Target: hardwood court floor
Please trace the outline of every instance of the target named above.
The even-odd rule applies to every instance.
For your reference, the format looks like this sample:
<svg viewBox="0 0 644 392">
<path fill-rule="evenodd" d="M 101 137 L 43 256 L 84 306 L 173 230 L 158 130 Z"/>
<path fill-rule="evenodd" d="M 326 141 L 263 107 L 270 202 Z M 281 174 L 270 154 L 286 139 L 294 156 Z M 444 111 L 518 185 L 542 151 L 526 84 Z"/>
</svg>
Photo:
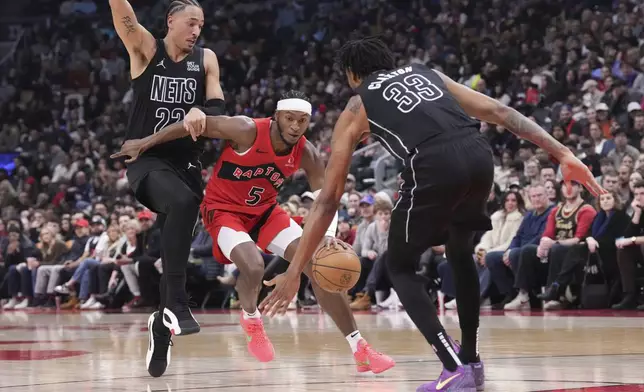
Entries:
<svg viewBox="0 0 644 392">
<path fill-rule="evenodd" d="M 440 369 L 433 353 L 404 312 L 363 313 L 355 315 L 362 333 L 374 347 L 393 356 L 397 362 L 396 367 L 379 376 L 361 376 L 356 374 L 349 346 L 326 316 L 318 313 L 291 313 L 278 319 L 265 320 L 268 333 L 276 347 L 276 360 L 268 364 L 261 364 L 248 355 L 238 322 L 238 313 L 212 313 L 196 315 L 202 326 L 201 334 L 175 338 L 171 364 L 165 376 L 155 379 L 148 376 L 144 364 L 147 340 L 146 326 L 147 314 L 106 314 L 98 312 L 69 313 L 13 312 L 0 313 L 0 391 L 85 392 L 176 391 L 363 391 L 386 392 L 413 391 L 421 383 L 437 377 Z M 539 313 L 487 313 L 482 316 L 481 347 L 487 370 L 487 391 L 521 392 L 554 390 L 627 392 L 644 391 L 644 313 L 581 312 Z M 449 311 L 443 318 L 445 325 L 458 338 L 458 320 L 455 312 Z"/>
</svg>

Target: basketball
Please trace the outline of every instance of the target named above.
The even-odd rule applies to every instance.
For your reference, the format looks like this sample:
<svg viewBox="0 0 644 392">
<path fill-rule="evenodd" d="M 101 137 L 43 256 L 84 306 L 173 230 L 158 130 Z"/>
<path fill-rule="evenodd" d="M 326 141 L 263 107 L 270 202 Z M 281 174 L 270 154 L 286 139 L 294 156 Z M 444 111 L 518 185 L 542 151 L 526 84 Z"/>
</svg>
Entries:
<svg viewBox="0 0 644 392">
<path fill-rule="evenodd" d="M 361 265 L 358 257 L 351 247 L 347 245 L 347 249 L 337 244 L 332 247 L 323 246 L 319 248 L 313 256 L 312 263 L 313 276 L 318 285 L 325 291 L 336 293 L 339 292 L 345 292 L 352 288 L 358 281 L 361 271 Z"/>
</svg>

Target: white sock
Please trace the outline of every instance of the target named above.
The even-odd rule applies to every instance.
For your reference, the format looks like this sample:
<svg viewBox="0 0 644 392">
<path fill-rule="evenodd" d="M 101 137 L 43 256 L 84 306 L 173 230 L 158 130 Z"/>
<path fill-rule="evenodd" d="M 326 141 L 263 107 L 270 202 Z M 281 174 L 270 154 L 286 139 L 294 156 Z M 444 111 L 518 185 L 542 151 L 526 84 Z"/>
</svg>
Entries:
<svg viewBox="0 0 644 392">
<path fill-rule="evenodd" d="M 363 339 L 362 338 L 361 333 L 357 330 L 346 336 L 346 338 L 348 342 L 349 343 L 353 353 L 356 353 L 358 350 L 358 342 Z"/>
<path fill-rule="evenodd" d="M 256 309 L 253 313 L 249 313 L 244 310 L 242 310 L 244 319 L 259 319 L 261 318 L 261 314 L 257 308 Z"/>
</svg>

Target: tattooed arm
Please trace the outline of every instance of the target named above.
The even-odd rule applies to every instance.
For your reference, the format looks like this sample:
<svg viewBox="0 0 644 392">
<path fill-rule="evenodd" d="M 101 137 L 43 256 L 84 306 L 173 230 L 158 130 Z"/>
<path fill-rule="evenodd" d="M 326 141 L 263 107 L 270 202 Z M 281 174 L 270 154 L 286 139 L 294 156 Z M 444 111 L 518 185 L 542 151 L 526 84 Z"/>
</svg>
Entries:
<svg viewBox="0 0 644 392">
<path fill-rule="evenodd" d="M 156 42 L 152 34 L 139 24 L 137 18 L 131 5 L 127 0 L 109 0 L 115 29 L 126 48 L 130 56 L 131 62 L 131 73 L 133 78 L 137 77 L 143 72 L 154 55 L 156 51 Z"/>
<path fill-rule="evenodd" d="M 514 109 L 503 104 L 498 101 L 471 89 L 454 81 L 440 72 L 435 71 L 443 80 L 449 91 L 459 103 L 466 113 L 481 120 L 491 123 L 503 126 L 519 137 L 527 140 L 537 145 L 545 150 L 559 160 L 572 154 L 571 151 L 560 143 L 538 125 Z"/>
</svg>

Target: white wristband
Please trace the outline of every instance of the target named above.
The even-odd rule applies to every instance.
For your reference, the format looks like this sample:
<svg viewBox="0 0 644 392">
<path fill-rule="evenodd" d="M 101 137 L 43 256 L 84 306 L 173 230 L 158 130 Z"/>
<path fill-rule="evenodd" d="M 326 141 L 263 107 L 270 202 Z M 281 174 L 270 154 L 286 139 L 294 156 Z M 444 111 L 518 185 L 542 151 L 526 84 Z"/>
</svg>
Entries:
<svg viewBox="0 0 644 392">
<path fill-rule="evenodd" d="M 338 215 L 337 211 L 336 211 L 335 215 L 330 225 L 327 230 L 325 236 L 333 237 L 337 236 L 336 235 L 338 224 Z M 315 200 L 321 192 L 321 189 L 318 190 L 314 192 L 313 191 L 313 196 Z"/>
<path fill-rule="evenodd" d="M 331 237 L 335 237 L 338 225 L 338 215 L 337 210 L 335 214 L 335 215 L 330 225 L 327 230 L 326 235 L 327 236 Z"/>
</svg>

